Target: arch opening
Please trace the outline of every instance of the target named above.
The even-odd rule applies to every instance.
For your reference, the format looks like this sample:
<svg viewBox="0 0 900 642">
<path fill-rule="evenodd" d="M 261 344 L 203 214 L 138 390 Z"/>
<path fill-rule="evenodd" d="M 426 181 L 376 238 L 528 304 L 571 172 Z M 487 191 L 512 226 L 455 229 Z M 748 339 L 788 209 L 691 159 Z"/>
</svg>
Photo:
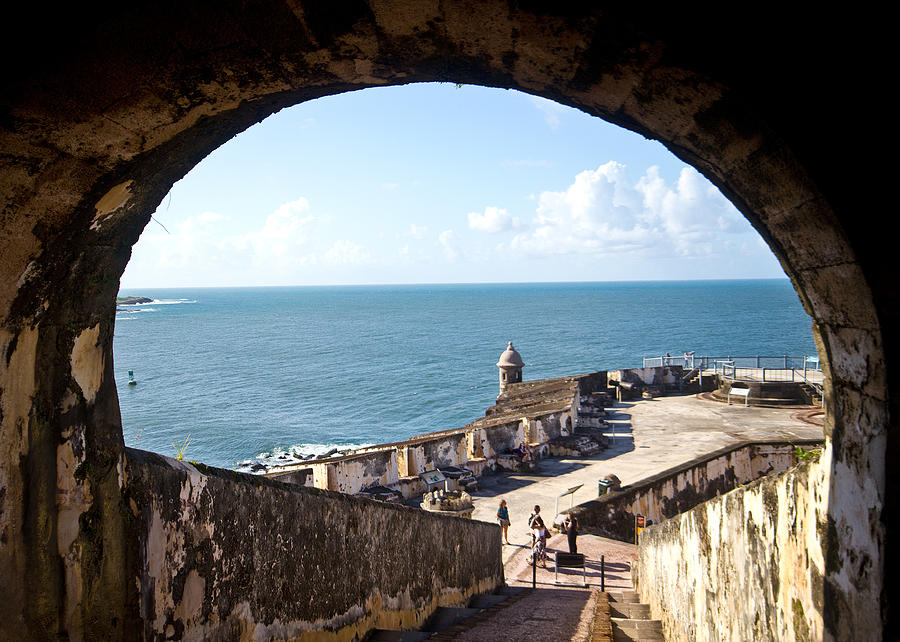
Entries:
<svg viewBox="0 0 900 642">
<path fill-rule="evenodd" d="M 572 326 L 549 346 L 530 349 L 543 363 L 532 379 L 637 365 L 642 355 L 688 346 L 702 354 L 813 354 L 807 319 L 790 317 L 801 332 L 779 335 L 769 343 L 755 303 L 763 290 L 746 290 L 747 301 L 724 286 L 713 295 L 696 288 L 667 292 L 573 290 L 554 293 L 551 309 L 510 292 L 493 292 L 494 302 L 484 311 L 472 299 L 465 324 L 454 325 L 451 308 L 437 305 L 446 322 L 427 345 L 417 345 L 415 327 L 408 328 L 409 358 L 472 356 L 467 374 L 423 365 L 413 377 L 400 377 L 387 347 L 394 329 L 383 328 L 372 334 L 361 320 L 338 343 L 360 363 L 352 376 L 317 356 L 323 351 L 307 338 L 317 333 L 317 314 L 285 336 L 288 322 L 271 317 L 271 324 L 236 332 L 216 317 L 236 313 L 221 294 L 185 287 L 160 293 L 153 285 L 245 286 L 350 283 L 512 282 L 689 279 L 784 275 L 768 248 L 759 249 L 759 236 L 711 185 L 657 144 L 590 116 L 524 94 L 446 83 L 357 91 L 287 109 L 222 145 L 172 188 L 146 228 L 122 280 L 125 294 L 165 299 L 165 304 L 117 312 L 116 370 L 127 445 L 171 455 L 173 441 L 192 435 L 191 458 L 213 465 L 249 469 L 294 462 L 294 454 L 322 454 L 464 425 L 493 403 L 492 351 L 510 335 L 533 344 L 528 319 L 569 326 L 586 316 L 597 318 L 592 330 Z M 666 333 L 639 313 L 626 320 L 613 304 L 643 297 L 683 302 Z M 247 312 L 256 319 L 262 306 L 297 323 L 299 310 L 287 291 L 256 292 Z M 714 321 L 717 308 L 756 321 L 754 341 Z M 352 387 L 356 395 L 390 402 L 335 405 L 334 391 Z M 305 291 L 319 310 L 348 302 L 317 290 Z M 793 293 L 789 286 L 761 305 L 774 305 L 770 325 Z M 199 332 L 181 337 L 198 303 L 218 308 L 198 313 Z M 464 337 L 474 322 L 495 337 L 479 346 L 482 335 Z M 139 368 L 140 387 L 122 389 L 127 371 Z M 418 311 L 424 298 L 400 299 L 392 289 L 397 304 Z M 276 340 L 285 346 L 308 346 L 304 355 L 272 348 Z M 352 253 L 345 263 L 330 260 L 338 247 Z M 241 371 L 255 370 L 245 387 Z M 243 391 L 218 398 L 212 391 Z M 520 382 L 520 372 L 500 375 Z M 297 383 L 290 391 L 283 384 L 286 377 Z M 366 301 L 377 292 L 359 290 Z"/>
</svg>

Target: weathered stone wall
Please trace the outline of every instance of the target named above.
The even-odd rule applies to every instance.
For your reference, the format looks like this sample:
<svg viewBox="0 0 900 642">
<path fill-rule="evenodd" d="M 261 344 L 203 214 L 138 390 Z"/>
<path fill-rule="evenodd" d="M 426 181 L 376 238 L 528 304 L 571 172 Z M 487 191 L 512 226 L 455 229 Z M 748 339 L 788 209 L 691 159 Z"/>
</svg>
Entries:
<svg viewBox="0 0 900 642">
<path fill-rule="evenodd" d="M 360 639 L 373 627 L 406 628 L 421 624 L 438 606 L 459 603 L 480 592 L 488 591 L 503 583 L 500 540 L 496 525 L 455 518 L 345 495 L 177 461 L 146 452 L 127 449 L 124 487 L 132 545 L 128 570 L 134 610 L 140 612 L 140 635 L 145 639 Z"/>
<path fill-rule="evenodd" d="M 582 395 L 586 395 L 595 392 L 603 392 L 607 390 L 608 374 L 606 371 L 596 371 L 578 377 L 579 390 Z"/>
<path fill-rule="evenodd" d="M 315 482 L 316 476 L 316 471 L 314 464 L 307 467 L 291 469 L 274 478 L 281 482 L 295 484 L 303 486 L 317 487 Z M 327 475 L 327 471 L 324 473 Z"/>
<path fill-rule="evenodd" d="M 519 443 L 525 439 L 525 431 L 521 421 L 513 421 L 483 429 L 483 450 L 485 458 L 492 458 L 500 454 L 511 450 L 517 447 Z"/>
<path fill-rule="evenodd" d="M 782 474 L 766 477 L 700 505 L 686 513 L 642 531 L 638 560 L 632 571 L 641 600 L 650 605 L 652 617 L 661 619 L 668 642 L 697 642 L 787 640 L 808 641 L 834 638 L 826 632 L 837 614 L 824 609 L 826 558 L 835 556 L 838 542 L 834 522 L 826 515 L 830 492 L 828 473 L 832 452 L 828 449 L 820 462 L 805 462 Z M 858 634 L 835 639 L 872 640 L 879 639 L 862 630 Z"/>
<path fill-rule="evenodd" d="M 326 469 L 325 477 L 327 485 L 318 487 L 352 494 L 372 484 L 388 485 L 395 484 L 399 479 L 399 467 L 396 447 L 379 451 L 373 451 L 360 455 L 345 458 L 334 464 L 315 464 L 316 467 L 322 467 Z"/>
<path fill-rule="evenodd" d="M 536 442 L 542 444 L 561 436 L 572 434 L 572 412 L 563 412 L 561 413 L 552 413 L 544 415 L 528 420 L 529 425 L 528 434 L 530 435 L 532 443 Z"/>
<path fill-rule="evenodd" d="M 464 465 L 467 458 L 466 445 L 466 437 L 464 432 L 460 432 L 439 440 L 432 440 L 424 441 L 416 446 L 421 450 L 424 469 L 434 469 L 446 466 L 455 466 Z"/>
<path fill-rule="evenodd" d="M 531 415 L 514 418 L 496 416 L 479 421 L 462 428 L 418 436 L 406 441 L 372 446 L 347 455 L 271 468 L 265 475 L 281 481 L 352 494 L 374 484 L 384 485 L 398 490 L 407 498 L 425 491 L 425 484 L 416 476 L 422 471 L 445 467 L 468 467 L 476 476 L 497 463 L 498 457 L 516 448 L 521 441 L 531 441 L 538 455 L 548 451 L 547 442 L 556 437 L 571 433 L 577 398 L 577 388 L 573 388 L 565 410 L 532 411 Z"/>
<path fill-rule="evenodd" d="M 657 387 L 661 389 L 678 388 L 680 380 L 684 373 L 682 366 L 660 366 L 653 367 L 614 370 L 608 372 L 608 381 L 619 381 L 639 384 L 646 387 Z"/>
<path fill-rule="evenodd" d="M 417 475 L 426 470 L 447 467 L 468 467 L 477 477 L 487 468 L 509 465 L 500 455 L 508 454 L 523 440 L 532 443 L 536 457 L 549 453 L 548 442 L 561 435 L 571 434 L 580 398 L 579 382 L 587 376 L 558 379 L 528 382 L 525 403 L 513 405 L 513 409 L 494 406 L 495 412 L 464 427 L 420 435 L 405 441 L 377 445 L 357 450 L 351 454 L 272 468 L 265 474 L 273 479 L 352 494 L 374 484 L 383 485 L 397 490 L 407 499 L 425 491 L 425 485 Z M 594 376 L 586 385 L 589 392 L 598 379 Z"/>
<path fill-rule="evenodd" d="M 724 448 L 626 487 L 620 491 L 612 491 L 591 501 L 580 504 L 569 511 L 577 516 L 583 530 L 618 540 L 633 542 L 635 535 L 635 516 L 639 514 L 656 523 L 677 515 L 703 502 L 763 476 L 786 471 L 795 464 L 794 443 L 810 447 L 822 442 L 802 440 L 794 442 L 741 443 Z"/>
</svg>

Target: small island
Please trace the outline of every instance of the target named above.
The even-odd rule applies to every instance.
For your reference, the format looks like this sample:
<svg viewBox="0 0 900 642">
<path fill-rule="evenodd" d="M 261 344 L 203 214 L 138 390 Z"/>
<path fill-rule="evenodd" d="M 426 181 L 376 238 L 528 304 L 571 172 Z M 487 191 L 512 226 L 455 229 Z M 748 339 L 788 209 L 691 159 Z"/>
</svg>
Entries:
<svg viewBox="0 0 900 642">
<path fill-rule="evenodd" d="M 116 306 L 127 305 L 135 305 L 139 304 L 152 303 L 153 299 L 146 297 L 141 297 L 131 296 L 127 297 L 116 297 Z"/>
</svg>

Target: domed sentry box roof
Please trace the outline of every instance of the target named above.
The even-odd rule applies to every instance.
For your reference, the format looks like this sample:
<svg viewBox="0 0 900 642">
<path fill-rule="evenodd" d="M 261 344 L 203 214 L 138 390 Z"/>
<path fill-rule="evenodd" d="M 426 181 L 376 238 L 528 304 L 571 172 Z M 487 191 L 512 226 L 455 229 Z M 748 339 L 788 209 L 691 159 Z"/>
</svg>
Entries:
<svg viewBox="0 0 900 642">
<path fill-rule="evenodd" d="M 525 365 L 519 353 L 515 349 L 511 341 L 510 341 L 506 350 L 501 355 L 496 365 L 499 367 L 514 367 L 521 368 Z"/>
</svg>

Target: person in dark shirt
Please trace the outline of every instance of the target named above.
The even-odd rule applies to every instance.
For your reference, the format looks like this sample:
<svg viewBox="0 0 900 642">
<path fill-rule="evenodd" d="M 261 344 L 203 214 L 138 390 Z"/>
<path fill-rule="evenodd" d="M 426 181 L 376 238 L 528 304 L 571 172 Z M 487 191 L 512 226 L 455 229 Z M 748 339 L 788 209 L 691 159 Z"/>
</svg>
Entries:
<svg viewBox="0 0 900 642">
<path fill-rule="evenodd" d="M 518 447 L 513 451 L 515 455 L 519 457 L 523 462 L 531 461 L 532 457 L 530 451 L 526 445 L 524 441 L 521 441 Z"/>
<path fill-rule="evenodd" d="M 578 522 L 576 518 L 570 514 L 568 514 L 564 522 L 564 527 L 567 534 L 569 553 L 577 553 L 577 544 L 576 540 L 578 533 Z"/>
</svg>

